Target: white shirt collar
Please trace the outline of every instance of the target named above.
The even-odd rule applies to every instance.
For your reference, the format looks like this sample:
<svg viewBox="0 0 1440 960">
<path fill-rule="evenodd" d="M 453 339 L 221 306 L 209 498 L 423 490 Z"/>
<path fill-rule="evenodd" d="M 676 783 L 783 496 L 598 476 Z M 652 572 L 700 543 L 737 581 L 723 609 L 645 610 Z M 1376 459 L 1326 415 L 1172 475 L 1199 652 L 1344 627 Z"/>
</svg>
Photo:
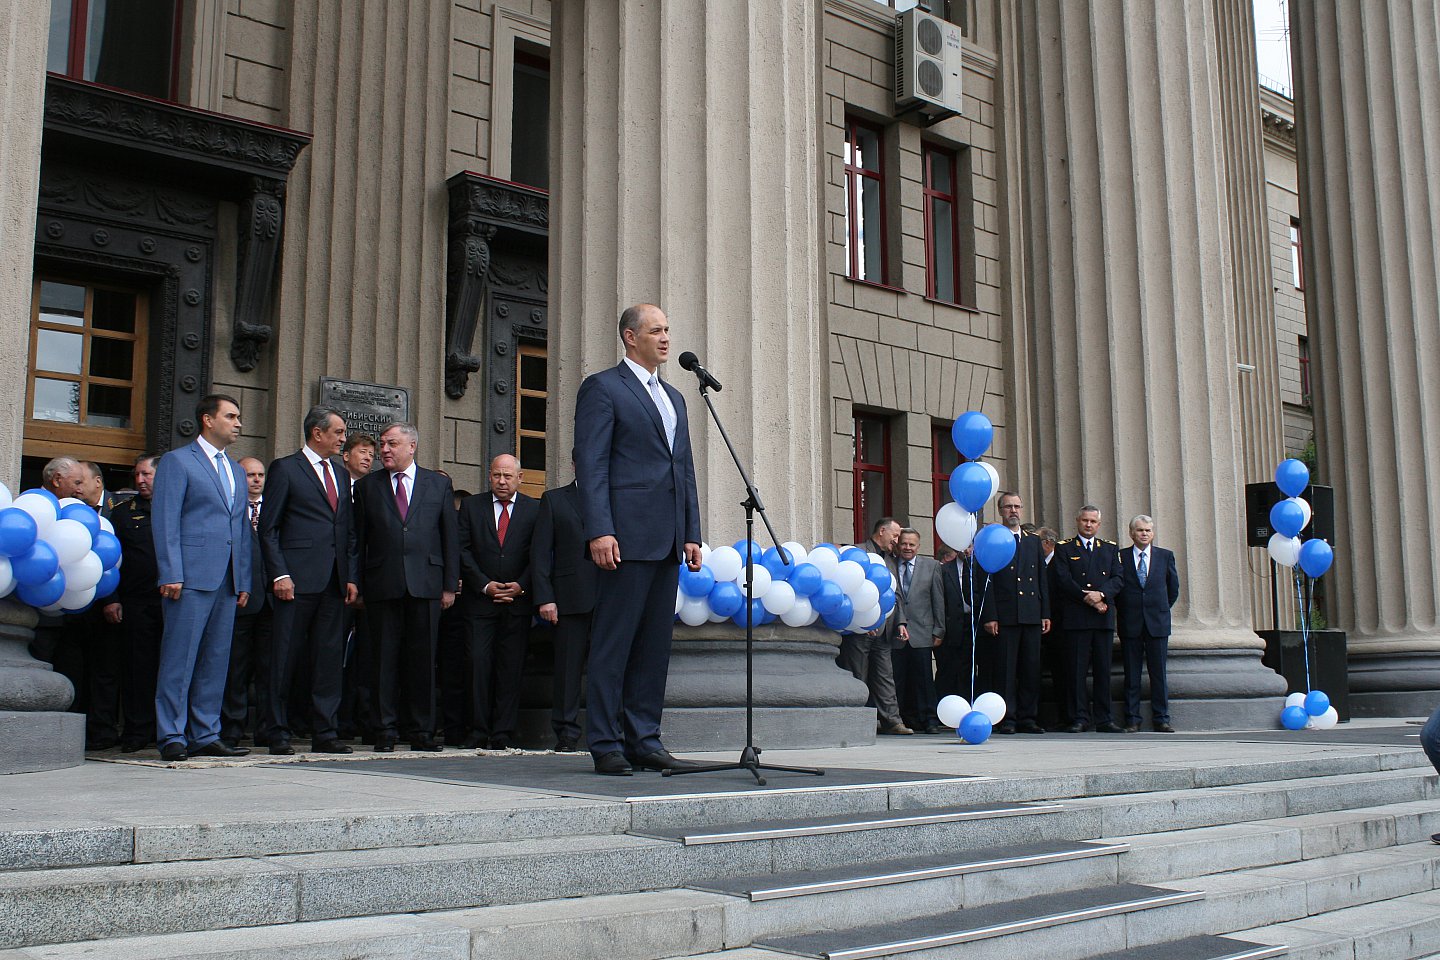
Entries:
<svg viewBox="0 0 1440 960">
<path fill-rule="evenodd" d="M 1137 560 L 1141 555 L 1148 554 L 1149 546 L 1143 547 L 1136 545 L 1133 548 Z"/>
<path fill-rule="evenodd" d="M 416 465 L 413 461 L 405 470 L 390 473 L 391 484 L 393 489 L 395 481 L 394 478 L 397 474 L 402 474 L 406 476 L 407 480 L 407 493 L 413 492 L 416 473 Z"/>
<path fill-rule="evenodd" d="M 624 362 L 647 388 L 652 375 L 658 378 L 658 370 L 653 374 L 627 356 L 622 358 Z"/>
<path fill-rule="evenodd" d="M 222 453 L 222 451 L 211 444 L 205 439 L 203 435 L 197 436 L 197 442 L 201 448 L 207 459 L 213 462 L 217 454 Z"/>
<path fill-rule="evenodd" d="M 306 444 L 301 447 L 302 452 L 312 467 L 317 467 L 322 461 L 327 459 L 322 457 Z"/>
</svg>

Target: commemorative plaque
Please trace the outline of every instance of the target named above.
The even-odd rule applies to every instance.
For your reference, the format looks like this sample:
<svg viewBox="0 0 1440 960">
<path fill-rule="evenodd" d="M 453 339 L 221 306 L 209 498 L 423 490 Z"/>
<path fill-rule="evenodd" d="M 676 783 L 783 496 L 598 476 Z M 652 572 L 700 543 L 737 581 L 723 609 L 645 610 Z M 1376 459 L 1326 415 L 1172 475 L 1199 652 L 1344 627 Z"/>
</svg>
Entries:
<svg viewBox="0 0 1440 960">
<path fill-rule="evenodd" d="M 409 421 L 409 391 L 402 387 L 326 377 L 320 379 L 320 404 L 333 407 L 344 415 L 348 434 L 364 433 L 377 438 L 384 429 L 392 423 Z"/>
</svg>

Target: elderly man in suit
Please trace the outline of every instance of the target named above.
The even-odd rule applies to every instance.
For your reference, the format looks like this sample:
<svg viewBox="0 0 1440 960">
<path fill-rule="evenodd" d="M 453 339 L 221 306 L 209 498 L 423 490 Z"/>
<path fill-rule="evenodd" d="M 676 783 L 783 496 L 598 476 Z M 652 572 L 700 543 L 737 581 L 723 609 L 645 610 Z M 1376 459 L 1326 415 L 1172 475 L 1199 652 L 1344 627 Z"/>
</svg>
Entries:
<svg viewBox="0 0 1440 960">
<path fill-rule="evenodd" d="M 1068 732 L 1084 732 L 1093 720 L 1096 732 L 1121 733 L 1124 729 L 1112 720 L 1110 691 L 1113 640 L 1116 621 L 1114 603 L 1122 585 L 1119 552 L 1115 543 L 1097 537 L 1102 514 L 1097 506 L 1086 504 L 1076 516 L 1077 536 L 1056 545 L 1055 579 L 1063 601 L 1063 617 L 1071 666 L 1075 716 Z M 1088 673 L 1094 673 L 1091 687 L 1087 698 L 1086 681 Z"/>
<path fill-rule="evenodd" d="M 532 617 L 531 592 L 531 555 L 533 534 L 539 509 L 537 501 L 518 492 L 524 477 L 518 459 L 504 453 L 493 460 L 490 467 L 490 491 L 466 498 L 459 511 L 460 563 L 465 592 L 468 597 L 471 729 L 470 736 L 462 745 L 468 748 L 506 749 L 515 745 L 527 635 Z"/>
<path fill-rule="evenodd" d="M 242 424 L 237 400 L 214 393 L 203 398 L 195 409 L 201 432 L 196 441 L 162 456 L 154 479 L 151 524 L 164 617 L 156 690 L 157 737 L 163 759 L 177 761 L 196 755 L 231 757 L 246 754 L 249 750 L 230 747 L 219 740 L 221 711 L 235 611 L 247 601 L 251 583 L 251 531 L 246 515 L 245 479 L 240 466 L 223 451 L 240 436 Z"/>
<path fill-rule="evenodd" d="M 916 529 L 904 528 L 897 539 L 898 599 L 905 604 L 908 637 L 892 641 L 892 656 L 898 705 L 905 723 L 913 729 L 929 734 L 944 732 L 936 714 L 937 697 L 935 688 L 932 651 L 940 647 L 945 636 L 945 593 L 940 564 L 931 558 L 918 555 L 920 535 Z"/>
<path fill-rule="evenodd" d="M 909 642 L 905 605 L 897 591 L 897 603 L 881 627 L 872 632 L 848 634 L 842 637 L 837 663 L 868 685 L 871 700 L 877 711 L 878 733 L 890 735 L 911 735 L 914 731 L 902 721 L 898 705 L 891 644 Z M 892 551 L 900 535 L 901 525 L 892 517 L 881 517 L 874 524 L 871 535 L 862 548 L 881 557 L 892 575 L 898 577 L 896 561 Z"/>
<path fill-rule="evenodd" d="M 587 738 L 597 774 L 629 776 L 633 766 L 662 770 L 686 766 L 666 751 L 659 734 L 668 669 L 680 560 L 696 571 L 701 566 L 701 534 L 698 496 L 685 401 L 678 390 L 658 378 L 658 366 L 668 358 L 670 339 L 668 319 L 658 305 L 640 304 L 625 309 L 617 324 L 625 355 L 618 366 L 587 376 L 577 395 L 575 428 L 577 481 L 589 552 L 600 571 L 588 663 Z"/>
<path fill-rule="evenodd" d="M 577 484 L 547 490 L 542 496 L 532 544 L 532 576 L 537 614 L 553 627 L 554 663 L 552 695 L 552 728 L 556 737 L 555 752 L 576 751 L 581 730 L 577 721 L 584 668 L 589 646 L 591 616 L 596 600 L 596 567 L 587 554 Z"/>
<path fill-rule="evenodd" d="M 1048 576 L 1039 537 L 1021 531 L 1022 499 L 1018 493 L 1006 491 L 999 494 L 998 503 L 1003 523 L 1016 539 L 1016 553 L 1008 565 L 990 576 L 982 611 L 983 643 L 989 647 L 987 688 L 1001 694 L 1007 706 L 1007 716 L 996 728 L 997 734 L 1017 733 L 1044 734 L 1038 718 L 1041 677 L 1041 636 L 1050 630 Z"/>
<path fill-rule="evenodd" d="M 271 755 L 292 755 L 290 686 L 303 659 L 309 666 L 309 724 L 315 753 L 348 754 L 352 749 L 338 740 L 338 719 L 344 658 L 343 609 L 358 596 L 349 475 L 340 457 L 347 426 L 339 410 L 315 405 L 303 419 L 304 445 L 295 453 L 272 461 L 267 472 L 259 533 L 274 601 L 271 657 L 261 680 L 267 687 L 267 710 L 261 724 Z"/>
<path fill-rule="evenodd" d="M 415 464 L 419 435 L 412 424 L 393 424 L 381 434 L 379 446 L 383 469 L 372 472 L 355 485 L 352 517 L 356 534 L 360 594 L 367 611 L 372 642 L 372 692 L 376 724 L 374 751 L 393 752 L 400 730 L 400 702 L 402 683 L 407 707 L 404 731 L 413 750 L 437 751 L 442 748 L 435 740 L 435 666 L 439 613 L 454 604 L 459 578 L 458 524 L 450 479 Z"/>
<path fill-rule="evenodd" d="M 1130 520 L 1129 531 L 1134 546 L 1121 552 L 1122 586 L 1116 599 L 1118 628 L 1124 665 L 1128 733 L 1138 731 L 1141 723 L 1140 703 L 1142 659 L 1149 677 L 1152 727 L 1157 732 L 1175 732 L 1169 721 L 1168 688 L 1166 678 L 1166 662 L 1171 624 L 1171 609 L 1179 596 L 1180 584 L 1173 551 L 1153 545 L 1155 521 L 1147 515 L 1139 515 Z"/>
</svg>

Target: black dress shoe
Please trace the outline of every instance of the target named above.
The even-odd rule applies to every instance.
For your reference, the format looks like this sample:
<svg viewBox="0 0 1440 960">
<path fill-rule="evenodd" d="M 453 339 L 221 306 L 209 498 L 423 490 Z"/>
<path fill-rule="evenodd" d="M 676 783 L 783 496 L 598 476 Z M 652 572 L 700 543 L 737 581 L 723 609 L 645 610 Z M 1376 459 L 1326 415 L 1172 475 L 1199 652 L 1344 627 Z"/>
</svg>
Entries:
<svg viewBox="0 0 1440 960">
<path fill-rule="evenodd" d="M 311 752 L 326 754 L 335 754 L 340 755 L 353 753 L 353 749 L 348 745 L 339 741 L 338 739 L 332 739 L 330 740 L 321 740 L 315 741 L 312 745 Z"/>
<path fill-rule="evenodd" d="M 948 734 L 950 732 L 949 728 L 937 723 L 924 726 L 923 733 L 930 735 Z"/>
<path fill-rule="evenodd" d="M 1025 720 L 1019 722 L 1016 727 L 1017 731 L 1020 733 L 1036 735 L 1043 735 L 1046 731 L 1039 723 L 1033 720 Z"/>
<path fill-rule="evenodd" d="M 91 740 L 87 740 L 85 747 L 85 751 L 92 752 L 101 751 L 111 749 L 117 746 L 119 742 L 118 738 L 110 737 L 102 737 Z"/>
<path fill-rule="evenodd" d="M 1017 728 L 1015 723 L 1011 721 L 1003 721 L 994 728 L 994 733 L 1005 735 L 1011 735 L 1015 734 Z"/>
<path fill-rule="evenodd" d="M 120 748 L 121 752 L 127 754 L 137 752 L 144 749 L 148 746 L 148 742 L 137 741 L 133 740 L 121 741 Z"/>
<path fill-rule="evenodd" d="M 594 769 L 597 774 L 611 776 L 631 776 L 633 771 L 631 765 L 625 758 L 623 753 L 619 751 L 612 751 L 594 758 Z"/>
<path fill-rule="evenodd" d="M 1140 728 L 1138 724 L 1126 724 L 1123 729 L 1125 733 L 1138 733 Z"/>
<path fill-rule="evenodd" d="M 214 741 L 190 752 L 191 756 L 203 756 L 229 758 L 242 757 L 247 755 L 251 752 L 248 748 L 232 747 L 219 740 Z"/>
<path fill-rule="evenodd" d="M 423 736 L 417 735 L 409 741 L 409 746 L 412 751 L 423 752 L 439 752 L 444 748 L 432 738 L 428 736 Z"/>
<path fill-rule="evenodd" d="M 1152 729 L 1156 732 L 1163 733 L 1173 733 L 1177 731 L 1167 722 L 1157 722 L 1152 725 Z"/>
<path fill-rule="evenodd" d="M 655 751 L 641 756 L 629 758 L 631 764 L 636 768 L 660 771 L 671 770 L 691 769 L 701 765 L 696 762 L 677 758 L 670 754 L 665 748 L 661 747 Z"/>
<path fill-rule="evenodd" d="M 1064 728 L 1064 732 L 1075 734 L 1087 732 L 1088 728 L 1086 724 L 1076 721 Z"/>
<path fill-rule="evenodd" d="M 184 745 L 179 743 L 170 743 L 160 747 L 160 754 L 162 759 L 169 762 L 185 761 L 189 759 L 189 755 Z"/>
<path fill-rule="evenodd" d="M 554 752 L 562 753 L 577 752 L 577 741 L 573 739 L 559 738 L 554 747 Z"/>
<path fill-rule="evenodd" d="M 289 741 L 273 741 L 267 749 L 271 755 L 287 756 L 294 755 L 296 751 Z"/>
<path fill-rule="evenodd" d="M 505 737 L 496 737 L 490 739 L 487 745 L 488 749 L 496 751 L 503 751 L 518 748 L 517 744 L 509 738 Z"/>
<path fill-rule="evenodd" d="M 373 745 L 373 751 L 379 753 L 390 753 L 394 752 L 396 741 L 395 737 L 387 736 L 376 736 Z"/>
<path fill-rule="evenodd" d="M 1096 732 L 1113 734 L 1126 732 L 1125 729 L 1112 721 L 1107 721 L 1103 723 L 1097 724 L 1095 728 Z"/>
</svg>

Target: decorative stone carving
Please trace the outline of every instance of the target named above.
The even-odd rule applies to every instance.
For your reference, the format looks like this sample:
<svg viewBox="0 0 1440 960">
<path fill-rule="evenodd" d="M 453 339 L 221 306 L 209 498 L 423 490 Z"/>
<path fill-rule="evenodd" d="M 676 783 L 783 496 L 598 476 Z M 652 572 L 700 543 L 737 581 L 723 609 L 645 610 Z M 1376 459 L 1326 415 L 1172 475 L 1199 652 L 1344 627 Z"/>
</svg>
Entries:
<svg viewBox="0 0 1440 960">
<path fill-rule="evenodd" d="M 241 206 L 235 315 L 230 357 L 238 370 L 247 372 L 257 367 L 260 347 L 271 339 L 272 329 L 263 319 L 279 254 L 283 219 L 283 181 L 257 177 L 250 180 L 250 195 Z"/>
<path fill-rule="evenodd" d="M 471 352 L 475 332 L 485 298 L 491 254 L 490 242 L 498 230 L 493 224 L 465 222 L 457 226 L 452 224 L 448 256 L 447 283 L 447 334 L 445 388 L 447 395 L 455 399 L 463 397 L 467 388 L 469 375 L 480 370 L 482 360 Z"/>
</svg>

